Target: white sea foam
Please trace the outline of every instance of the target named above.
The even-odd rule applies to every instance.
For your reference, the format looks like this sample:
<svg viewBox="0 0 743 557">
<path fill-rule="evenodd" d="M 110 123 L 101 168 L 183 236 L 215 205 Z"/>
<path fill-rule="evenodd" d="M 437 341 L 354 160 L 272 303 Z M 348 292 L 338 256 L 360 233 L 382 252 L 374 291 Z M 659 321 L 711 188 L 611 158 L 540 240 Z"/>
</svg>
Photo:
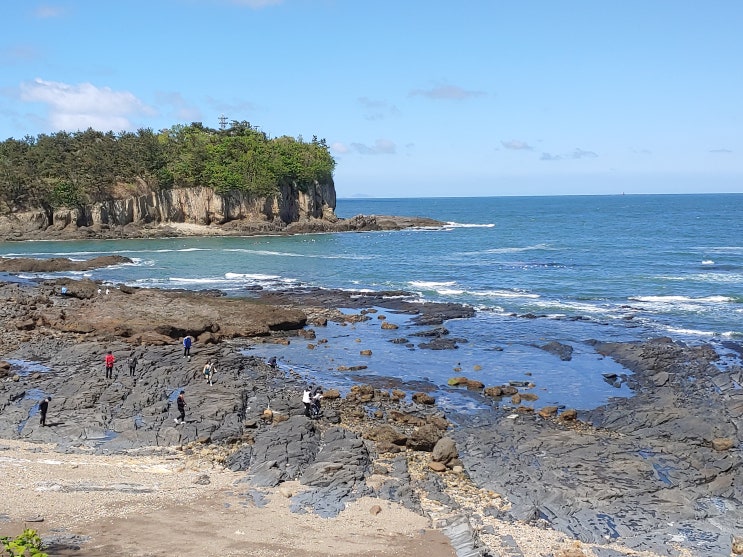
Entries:
<svg viewBox="0 0 743 557">
<path fill-rule="evenodd" d="M 700 263 L 703 265 L 713 265 L 716 263 L 712 260 L 704 260 Z"/>
<path fill-rule="evenodd" d="M 540 243 L 535 245 L 525 246 L 513 246 L 493 248 L 475 251 L 460 252 L 455 255 L 476 256 L 486 254 L 500 254 L 519 253 L 537 250 L 543 250 L 557 251 L 558 248 L 553 248 L 549 246 L 549 244 Z"/>
<path fill-rule="evenodd" d="M 708 273 L 698 273 L 686 275 L 659 276 L 655 277 L 660 280 L 675 281 L 679 282 L 690 281 L 723 284 L 734 284 L 743 283 L 743 274 L 737 273 L 720 273 L 710 272 Z"/>
<path fill-rule="evenodd" d="M 640 302 L 660 303 L 679 304 L 677 303 L 688 304 L 706 304 L 710 303 L 717 304 L 722 303 L 735 302 L 734 298 L 723 296 L 711 296 L 696 298 L 685 296 L 671 295 L 669 296 L 640 296 L 630 297 L 629 300 Z"/>
<path fill-rule="evenodd" d="M 591 314 L 607 314 L 612 312 L 616 308 L 572 301 L 567 302 L 560 300 L 540 300 L 533 303 L 535 306 L 545 309 L 562 310 Z"/>
<path fill-rule="evenodd" d="M 224 249 L 225 252 L 233 252 L 246 253 L 256 255 L 262 255 L 284 257 L 312 258 L 325 259 L 337 259 L 360 260 L 366 260 L 373 259 L 373 256 L 363 255 L 326 254 L 320 253 L 316 254 L 306 253 L 298 253 L 269 250 L 263 250 L 243 248 L 231 248 L 227 249 Z"/>
<path fill-rule="evenodd" d="M 492 223 L 488 224 L 472 224 L 464 223 L 450 222 L 446 222 L 446 226 L 450 228 L 492 228 L 496 225 Z"/>
<path fill-rule="evenodd" d="M 442 282 L 430 281 L 411 281 L 408 283 L 411 287 L 424 289 L 429 290 L 436 290 L 443 287 L 452 286 L 456 284 L 456 281 L 446 281 Z"/>
<path fill-rule="evenodd" d="M 474 296 L 486 297 L 509 298 L 513 298 L 518 299 L 522 298 L 535 299 L 540 298 L 539 294 L 520 291 L 508 290 L 488 290 L 484 291 L 472 291 L 468 293 Z"/>
<path fill-rule="evenodd" d="M 666 326 L 665 328 L 668 332 L 681 335 L 694 336 L 701 336 L 712 337 L 718 335 L 713 331 L 708 331 L 675 327 L 671 326 Z"/>
<path fill-rule="evenodd" d="M 282 279 L 280 275 L 251 274 L 236 273 L 228 272 L 223 276 L 227 279 L 240 279 L 263 280 L 277 280 Z"/>
</svg>

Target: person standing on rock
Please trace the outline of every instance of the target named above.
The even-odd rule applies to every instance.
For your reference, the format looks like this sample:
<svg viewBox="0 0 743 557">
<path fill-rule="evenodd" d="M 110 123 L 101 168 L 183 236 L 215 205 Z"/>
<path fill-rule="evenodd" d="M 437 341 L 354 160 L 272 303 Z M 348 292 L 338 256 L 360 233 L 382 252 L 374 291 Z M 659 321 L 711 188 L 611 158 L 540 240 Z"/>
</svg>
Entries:
<svg viewBox="0 0 743 557">
<path fill-rule="evenodd" d="M 181 390 L 177 399 L 177 407 L 179 411 L 179 417 L 174 420 L 177 424 L 181 423 L 185 423 L 185 408 L 186 404 L 184 394 L 185 396 L 185 391 Z"/>
<path fill-rule="evenodd" d="M 216 371 L 215 365 L 211 360 L 207 360 L 207 361 L 203 369 L 203 375 L 205 379 L 209 384 L 210 386 L 213 385 L 213 377 Z"/>
<path fill-rule="evenodd" d="M 184 357 L 186 357 L 190 359 L 190 351 L 192 344 L 192 339 L 190 335 L 186 335 L 183 340 L 184 352 Z"/>
<path fill-rule="evenodd" d="M 128 358 L 129 368 L 129 375 L 133 377 L 135 374 L 136 368 L 138 363 L 138 359 L 136 355 L 137 354 L 135 354 Z"/>
<path fill-rule="evenodd" d="M 305 409 L 304 414 L 306 417 L 310 417 L 310 412 L 312 401 L 312 386 L 307 386 L 303 392 L 302 399 Z"/>
<path fill-rule="evenodd" d="M 109 349 L 105 357 L 105 361 L 106 379 L 112 379 L 113 375 L 113 369 L 115 361 L 115 357 Z"/>
<path fill-rule="evenodd" d="M 51 401 L 51 397 L 45 397 L 39 405 L 40 417 L 40 426 L 46 426 L 46 417 L 48 409 L 49 403 Z"/>
</svg>

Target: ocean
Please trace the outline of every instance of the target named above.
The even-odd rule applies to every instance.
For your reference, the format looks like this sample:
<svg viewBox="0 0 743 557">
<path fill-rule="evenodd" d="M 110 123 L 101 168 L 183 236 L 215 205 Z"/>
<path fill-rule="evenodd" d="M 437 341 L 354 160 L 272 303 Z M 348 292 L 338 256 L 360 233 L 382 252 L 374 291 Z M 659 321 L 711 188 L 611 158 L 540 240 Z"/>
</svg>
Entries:
<svg viewBox="0 0 743 557">
<path fill-rule="evenodd" d="M 551 404 L 590 410 L 612 398 L 633 395 L 621 378 L 631 372 L 595 353 L 587 340 L 628 341 L 664 336 L 688 343 L 709 342 L 720 352 L 720 367 L 742 363 L 735 347 L 743 344 L 743 194 L 708 194 L 394 199 L 339 199 L 336 213 L 342 217 L 365 214 L 430 217 L 448 223 L 442 228 L 383 232 L 318 234 L 283 237 L 221 237 L 9 243 L 0 244 L 0 255 L 15 257 L 62 257 L 85 259 L 104 254 L 118 254 L 131 258 L 133 263 L 83 273 L 25 274 L 21 278 L 83 276 L 113 284 L 164 288 L 219 289 L 234 297 L 257 288 L 276 289 L 299 286 L 359 290 L 403 290 L 415 293 L 421 301 L 459 302 L 477 309 L 476 317 L 446 322 L 451 337 L 466 339 L 453 350 L 428 350 L 417 347 L 422 339 L 410 336 L 427 328 L 412 325 L 408 316 L 380 310 L 387 320 L 401 326 L 397 331 L 382 330 L 376 318 L 351 326 L 332 323 L 316 333 L 329 341 L 309 350 L 305 341 L 283 346 L 264 344 L 245 348 L 245 352 L 264 357 L 276 356 L 282 368 L 325 386 L 346 389 L 355 381 L 420 382 L 432 389 L 440 405 L 475 411 L 490 403 L 478 395 L 447 387 L 447 379 L 460 374 L 492 386 L 511 382 L 534 382 L 535 408 Z M 539 347 L 554 340 L 574 348 L 572 360 L 564 361 Z M 353 374 L 337 371 L 339 366 L 367 366 Z M 406 336 L 411 343 L 397 345 L 389 340 Z M 361 349 L 372 349 L 372 356 L 360 356 Z"/>
</svg>

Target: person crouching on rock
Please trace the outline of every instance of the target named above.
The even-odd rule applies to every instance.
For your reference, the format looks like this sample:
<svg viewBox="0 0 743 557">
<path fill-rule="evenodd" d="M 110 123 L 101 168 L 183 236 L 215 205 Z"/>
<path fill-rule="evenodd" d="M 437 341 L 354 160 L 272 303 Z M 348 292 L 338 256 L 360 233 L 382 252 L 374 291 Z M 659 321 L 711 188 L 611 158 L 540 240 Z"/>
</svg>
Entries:
<svg viewBox="0 0 743 557">
<path fill-rule="evenodd" d="M 179 417 L 174 420 L 177 424 L 181 423 L 185 423 L 185 408 L 186 404 L 184 394 L 185 396 L 185 391 L 181 390 L 177 399 L 177 407 L 179 411 Z"/>
<path fill-rule="evenodd" d="M 105 362 L 106 378 L 111 379 L 113 375 L 113 370 L 115 358 L 111 351 L 109 350 L 105 357 Z"/>
</svg>

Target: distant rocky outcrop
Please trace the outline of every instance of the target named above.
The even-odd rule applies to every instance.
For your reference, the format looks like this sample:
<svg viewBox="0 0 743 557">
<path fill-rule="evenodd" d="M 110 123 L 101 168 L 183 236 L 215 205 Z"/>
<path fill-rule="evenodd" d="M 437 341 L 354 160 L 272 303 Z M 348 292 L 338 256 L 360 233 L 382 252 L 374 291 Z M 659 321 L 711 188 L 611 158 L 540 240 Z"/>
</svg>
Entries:
<svg viewBox="0 0 743 557">
<path fill-rule="evenodd" d="M 333 182 L 326 184 L 316 183 L 307 187 L 283 186 L 276 195 L 261 197 L 238 191 L 221 194 L 208 187 L 180 188 L 147 192 L 140 195 L 74 207 L 42 207 L 32 210 L 0 215 L 0 240 L 16 240 L 58 238 L 133 238 L 214 234 L 219 235 L 282 234 L 368 230 L 389 230 L 416 227 L 444 225 L 439 221 L 414 217 L 381 217 L 360 215 L 349 219 L 340 219 L 335 214 L 336 194 Z"/>
</svg>

